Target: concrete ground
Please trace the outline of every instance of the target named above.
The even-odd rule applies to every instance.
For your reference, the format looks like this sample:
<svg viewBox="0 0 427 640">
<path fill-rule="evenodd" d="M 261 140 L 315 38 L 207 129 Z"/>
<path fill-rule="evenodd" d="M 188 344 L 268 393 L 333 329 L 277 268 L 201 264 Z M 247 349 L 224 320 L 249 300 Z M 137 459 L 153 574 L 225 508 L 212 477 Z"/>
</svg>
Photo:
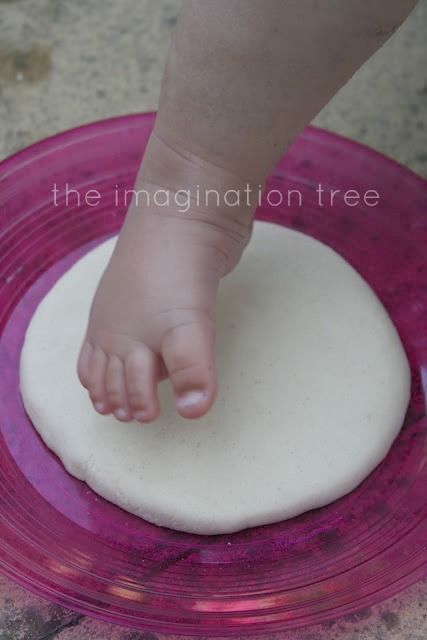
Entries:
<svg viewBox="0 0 427 640">
<path fill-rule="evenodd" d="M 168 39 L 179 9 L 179 0 L 0 0 L 0 159 L 39 139 L 80 124 L 115 115 L 156 109 L 161 73 L 168 45 Z M 354 77 L 316 119 L 314 123 L 363 142 L 391 156 L 427 178 L 427 79 L 426 68 L 427 0 L 421 0 L 405 24 L 392 38 Z M 102 624 L 47 603 L 0 577 L 0 640 L 157 640 L 156 634 L 148 633 L 139 634 Z M 310 629 L 284 635 L 284 640 L 421 640 L 427 637 L 427 582 L 422 582 L 396 597 L 353 616 Z"/>
<path fill-rule="evenodd" d="M 39 139 L 76 125 L 119 114 L 156 109 L 161 75 L 170 36 L 181 3 L 176 0 L 0 0 L 0 159 Z M 427 176 L 427 81 L 426 67 L 427 0 L 420 0 L 416 9 L 397 33 L 347 84 L 315 120 L 316 124 L 361 141 L 395 158 L 422 175 Z"/>
</svg>

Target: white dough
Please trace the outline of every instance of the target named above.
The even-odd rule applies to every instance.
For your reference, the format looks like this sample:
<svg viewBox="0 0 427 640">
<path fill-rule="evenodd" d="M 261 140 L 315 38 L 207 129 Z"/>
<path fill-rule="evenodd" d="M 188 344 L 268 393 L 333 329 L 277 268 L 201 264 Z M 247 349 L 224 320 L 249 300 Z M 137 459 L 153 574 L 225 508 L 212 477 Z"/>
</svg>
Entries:
<svg viewBox="0 0 427 640">
<path fill-rule="evenodd" d="M 305 235 L 266 223 L 256 223 L 254 237 L 237 269 L 222 282 L 219 299 L 217 349 L 219 388 L 217 402 L 207 416 L 195 422 L 183 420 L 175 413 L 167 382 L 161 385 L 162 416 L 152 425 L 126 424 L 96 414 L 76 376 L 76 362 L 96 285 L 113 249 L 114 240 L 108 241 L 84 257 L 57 283 L 40 304 L 28 330 L 21 360 L 21 390 L 27 413 L 46 444 L 61 458 L 67 470 L 107 499 L 153 523 L 199 534 L 224 533 L 285 519 L 333 501 L 355 488 L 384 458 L 401 427 L 409 399 L 410 377 L 408 362 L 396 331 L 378 298 L 350 265 L 326 246 Z"/>
</svg>

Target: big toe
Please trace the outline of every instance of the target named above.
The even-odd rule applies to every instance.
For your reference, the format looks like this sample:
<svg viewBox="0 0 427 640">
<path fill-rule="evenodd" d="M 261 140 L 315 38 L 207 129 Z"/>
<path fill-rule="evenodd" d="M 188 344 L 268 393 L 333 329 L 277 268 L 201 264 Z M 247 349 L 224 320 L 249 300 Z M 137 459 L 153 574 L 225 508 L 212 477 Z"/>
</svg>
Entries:
<svg viewBox="0 0 427 640">
<path fill-rule="evenodd" d="M 161 354 L 169 375 L 175 396 L 176 408 L 183 417 L 191 419 L 198 418 L 204 415 L 213 404 L 216 393 L 216 375 L 213 356 L 214 333 L 211 321 L 204 317 L 196 320 L 178 324 L 167 332 L 163 341 Z"/>
</svg>

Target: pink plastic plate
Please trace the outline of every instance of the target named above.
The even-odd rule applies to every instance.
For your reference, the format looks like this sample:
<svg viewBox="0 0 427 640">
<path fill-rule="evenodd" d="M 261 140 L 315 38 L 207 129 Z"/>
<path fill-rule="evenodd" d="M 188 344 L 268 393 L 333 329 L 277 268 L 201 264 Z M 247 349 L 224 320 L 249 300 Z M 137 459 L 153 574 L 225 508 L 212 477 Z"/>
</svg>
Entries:
<svg viewBox="0 0 427 640">
<path fill-rule="evenodd" d="M 276 632 L 335 618 L 373 604 L 410 585 L 427 574 L 427 417 L 427 183 L 397 164 L 368 149 L 321 130 L 307 128 L 273 172 L 268 185 L 273 203 L 286 194 L 281 207 L 264 201 L 258 212 L 258 218 L 299 229 L 331 245 L 356 267 L 380 296 L 397 326 L 410 359 L 413 379 L 411 403 L 403 429 L 385 461 L 351 494 L 325 508 L 307 513 L 296 519 L 227 536 L 199 537 L 156 527 L 113 506 L 66 473 L 57 458 L 42 443 L 25 414 L 19 395 L 19 358 L 25 330 L 39 300 L 74 261 L 121 227 L 125 207 L 115 204 L 115 194 L 131 187 L 153 123 L 153 113 L 119 118 L 76 129 L 37 144 L 0 164 L 0 429 L 0 563 L 2 571 L 22 585 L 58 603 L 92 616 L 143 630 L 202 636 L 229 636 Z M 343 191 L 352 188 L 361 194 L 374 188 L 380 195 L 378 206 L 344 204 Z M 64 188 L 78 188 L 81 197 L 94 188 L 102 195 L 98 206 L 89 206 L 71 195 L 66 207 Z M 317 187 L 320 182 L 324 194 L 340 189 L 332 203 L 319 204 Z M 287 194 L 291 189 L 302 192 L 302 208 L 294 194 L 288 207 Z M 51 189 L 58 187 L 56 206 Z"/>
</svg>

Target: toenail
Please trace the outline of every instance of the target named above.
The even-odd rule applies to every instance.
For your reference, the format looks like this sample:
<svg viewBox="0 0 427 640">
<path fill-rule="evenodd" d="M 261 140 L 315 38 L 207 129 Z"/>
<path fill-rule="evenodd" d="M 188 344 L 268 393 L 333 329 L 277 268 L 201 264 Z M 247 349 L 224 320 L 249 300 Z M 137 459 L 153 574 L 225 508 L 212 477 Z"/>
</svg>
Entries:
<svg viewBox="0 0 427 640">
<path fill-rule="evenodd" d="M 105 405 L 103 404 L 104 403 L 98 402 L 94 404 L 94 407 L 97 412 L 102 413 L 105 411 Z"/>
<path fill-rule="evenodd" d="M 144 411 L 139 411 L 134 413 L 134 419 L 140 422 L 145 422 L 147 419 L 147 413 Z"/>
<path fill-rule="evenodd" d="M 125 420 L 127 417 L 127 412 L 123 409 L 117 409 L 114 413 L 115 417 L 120 420 Z"/>
<path fill-rule="evenodd" d="M 206 397 L 206 393 L 202 391 L 198 390 L 194 390 L 185 393 L 178 397 L 177 402 L 177 406 L 181 409 L 186 409 L 195 407 L 199 405 Z"/>
</svg>

